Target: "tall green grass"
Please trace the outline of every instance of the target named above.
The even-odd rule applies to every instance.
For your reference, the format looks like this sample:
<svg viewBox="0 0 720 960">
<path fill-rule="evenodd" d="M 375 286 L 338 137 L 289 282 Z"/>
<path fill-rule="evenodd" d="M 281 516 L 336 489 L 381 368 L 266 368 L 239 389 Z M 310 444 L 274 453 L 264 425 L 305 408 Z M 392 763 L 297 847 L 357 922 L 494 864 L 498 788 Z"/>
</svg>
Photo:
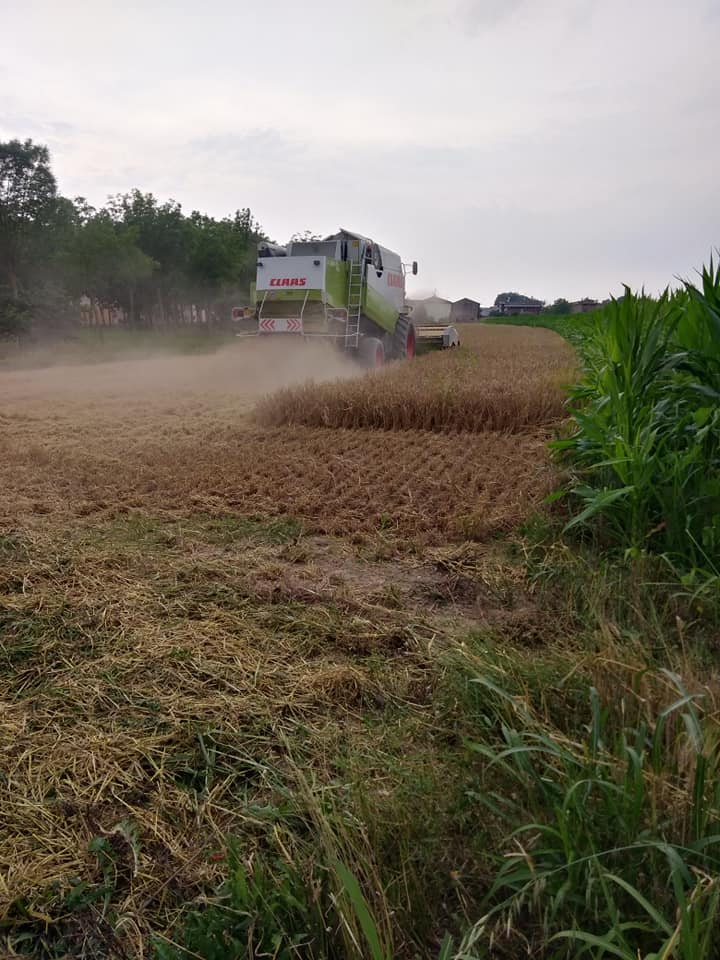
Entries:
<svg viewBox="0 0 720 960">
<path fill-rule="evenodd" d="M 339 798 L 340 785 L 325 787 L 316 783 L 311 772 L 288 758 L 285 773 L 264 764 L 260 769 L 276 795 L 266 807 L 253 808 L 256 825 L 262 832 L 262 843 L 255 845 L 234 836 L 226 837 L 225 877 L 213 894 L 189 905 L 175 932 L 153 937 L 153 957 L 158 960 L 343 960 L 348 956 L 362 960 L 394 960 L 392 911 L 380 877 L 374 851 L 369 847 L 363 826 Z"/>
<path fill-rule="evenodd" d="M 678 677 L 662 670 L 654 680 L 675 695 L 669 704 L 653 708 L 640 696 L 605 705 L 593 689 L 585 737 L 572 739 L 553 726 L 527 702 L 504 691 L 487 678 L 477 679 L 488 695 L 484 722 L 499 731 L 499 742 L 473 744 L 486 766 L 487 792 L 479 798 L 491 815 L 508 824 L 506 850 L 489 897 L 490 909 L 466 937 L 455 956 L 462 958 L 514 956 L 513 945 L 525 944 L 531 957 L 620 957 L 626 960 L 709 960 L 720 956 L 720 765 L 717 726 L 702 698 L 686 690 Z"/>
<path fill-rule="evenodd" d="M 720 269 L 712 261 L 702 272 L 699 286 L 686 282 L 682 290 L 653 299 L 626 289 L 626 295 L 593 316 L 592 322 L 577 340 L 585 371 L 581 383 L 572 390 L 572 408 L 576 429 L 572 436 L 556 443 L 578 470 L 572 492 L 582 503 L 570 526 L 592 526 L 604 543 L 619 545 L 634 552 L 654 552 L 664 555 L 679 574 L 689 580 L 699 574 L 718 585 L 720 544 Z"/>
<path fill-rule="evenodd" d="M 283 807 L 267 806 L 273 829 L 258 844 L 229 839 L 225 878 L 213 896 L 203 896 L 189 906 L 176 930 L 154 939 L 155 960 L 249 960 L 272 956 L 280 960 L 389 960 L 400 957 L 434 960 L 493 960 L 526 956 L 555 960 L 583 957 L 639 960 L 720 960 L 720 729 L 717 723 L 717 686 L 683 682 L 677 674 L 642 663 L 624 666 L 612 659 L 592 672 L 598 688 L 566 678 L 548 698 L 547 667 L 524 666 L 517 675 L 505 668 L 511 656 L 484 649 L 480 660 L 463 647 L 449 659 L 448 690 L 461 699 L 472 732 L 464 750 L 465 794 L 474 814 L 463 822 L 468 852 L 479 834 L 486 837 L 481 886 L 466 902 L 461 916 L 449 917 L 445 901 L 453 896 L 441 857 L 432 864 L 444 887 L 427 905 L 435 920 L 462 930 L 479 917 L 463 937 L 441 936 L 442 926 L 428 930 L 416 896 L 410 913 L 399 909 L 391 888 L 400 882 L 410 896 L 412 864 L 397 865 L 383 846 L 374 845 L 346 787 L 319 787 L 308 772 L 296 767 L 288 783 L 276 782 Z M 431 808 L 419 803 L 406 816 L 427 821 Z M 366 817 L 381 817 L 384 805 L 363 811 Z M 441 775 L 433 789 L 448 790 Z"/>
</svg>

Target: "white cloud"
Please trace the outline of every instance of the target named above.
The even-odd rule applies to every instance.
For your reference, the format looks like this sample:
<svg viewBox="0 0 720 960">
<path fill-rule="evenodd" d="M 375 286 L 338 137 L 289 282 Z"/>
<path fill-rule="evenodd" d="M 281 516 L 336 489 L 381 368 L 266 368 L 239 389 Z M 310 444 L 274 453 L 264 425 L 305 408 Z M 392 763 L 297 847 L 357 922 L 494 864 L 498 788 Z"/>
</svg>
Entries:
<svg viewBox="0 0 720 960">
<path fill-rule="evenodd" d="M 248 204 L 273 236 L 283 240 L 296 230 L 357 227 L 423 262 L 422 284 L 451 296 L 474 295 L 490 301 L 499 288 L 518 287 L 541 296 L 604 294 L 624 280 L 657 289 L 679 272 L 689 274 L 717 242 L 720 213 L 714 167 L 720 141 L 715 54 L 720 26 L 713 2 L 690 0 L 683 6 L 664 0 L 532 0 L 370 0 L 363 8 L 316 0 L 277 0 L 272 6 L 235 0 L 125 2 L 28 0 L 5 14 L 7 28 L 1 38 L 0 136 L 31 136 L 50 144 L 62 190 L 102 202 L 107 194 L 137 186 L 219 215 Z"/>
</svg>

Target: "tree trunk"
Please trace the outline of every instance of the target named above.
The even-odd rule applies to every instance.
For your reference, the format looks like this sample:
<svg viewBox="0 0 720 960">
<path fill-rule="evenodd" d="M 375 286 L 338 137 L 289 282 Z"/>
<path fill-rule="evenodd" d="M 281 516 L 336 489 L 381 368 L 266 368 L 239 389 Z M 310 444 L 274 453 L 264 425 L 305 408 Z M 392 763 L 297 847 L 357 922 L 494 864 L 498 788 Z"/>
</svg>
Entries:
<svg viewBox="0 0 720 960">
<path fill-rule="evenodd" d="M 9 266 L 7 274 L 12 298 L 16 302 L 19 298 L 19 288 L 18 279 L 14 268 L 10 267 Z"/>
<path fill-rule="evenodd" d="M 157 297 L 159 313 L 159 323 L 162 328 L 165 328 L 165 312 L 162 291 L 163 290 L 158 286 Z"/>
</svg>

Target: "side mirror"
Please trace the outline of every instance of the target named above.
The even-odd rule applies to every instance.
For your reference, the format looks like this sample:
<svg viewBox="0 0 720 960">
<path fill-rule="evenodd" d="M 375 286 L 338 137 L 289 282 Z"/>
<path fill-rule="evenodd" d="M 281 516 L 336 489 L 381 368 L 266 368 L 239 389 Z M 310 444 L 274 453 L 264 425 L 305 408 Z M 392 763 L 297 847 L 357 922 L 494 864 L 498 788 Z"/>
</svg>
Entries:
<svg viewBox="0 0 720 960">
<path fill-rule="evenodd" d="M 418 271 L 418 265 L 417 261 L 413 261 L 412 266 L 412 273 L 413 275 L 417 275 Z"/>
</svg>

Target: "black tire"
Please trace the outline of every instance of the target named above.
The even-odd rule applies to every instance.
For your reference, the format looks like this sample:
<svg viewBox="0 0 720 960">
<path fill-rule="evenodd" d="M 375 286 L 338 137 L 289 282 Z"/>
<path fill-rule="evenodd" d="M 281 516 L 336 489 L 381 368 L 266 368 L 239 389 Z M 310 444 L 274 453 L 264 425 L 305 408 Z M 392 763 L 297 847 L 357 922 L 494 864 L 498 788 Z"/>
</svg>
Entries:
<svg viewBox="0 0 720 960">
<path fill-rule="evenodd" d="M 413 324 L 409 317 L 405 315 L 400 315 L 395 329 L 393 340 L 393 356 L 399 359 L 415 359 L 417 346 L 415 329 Z"/>
<path fill-rule="evenodd" d="M 364 337 L 359 341 L 358 352 L 358 359 L 363 366 L 368 369 L 377 369 L 384 365 L 386 357 L 384 345 L 380 339 L 373 337 Z"/>
</svg>

